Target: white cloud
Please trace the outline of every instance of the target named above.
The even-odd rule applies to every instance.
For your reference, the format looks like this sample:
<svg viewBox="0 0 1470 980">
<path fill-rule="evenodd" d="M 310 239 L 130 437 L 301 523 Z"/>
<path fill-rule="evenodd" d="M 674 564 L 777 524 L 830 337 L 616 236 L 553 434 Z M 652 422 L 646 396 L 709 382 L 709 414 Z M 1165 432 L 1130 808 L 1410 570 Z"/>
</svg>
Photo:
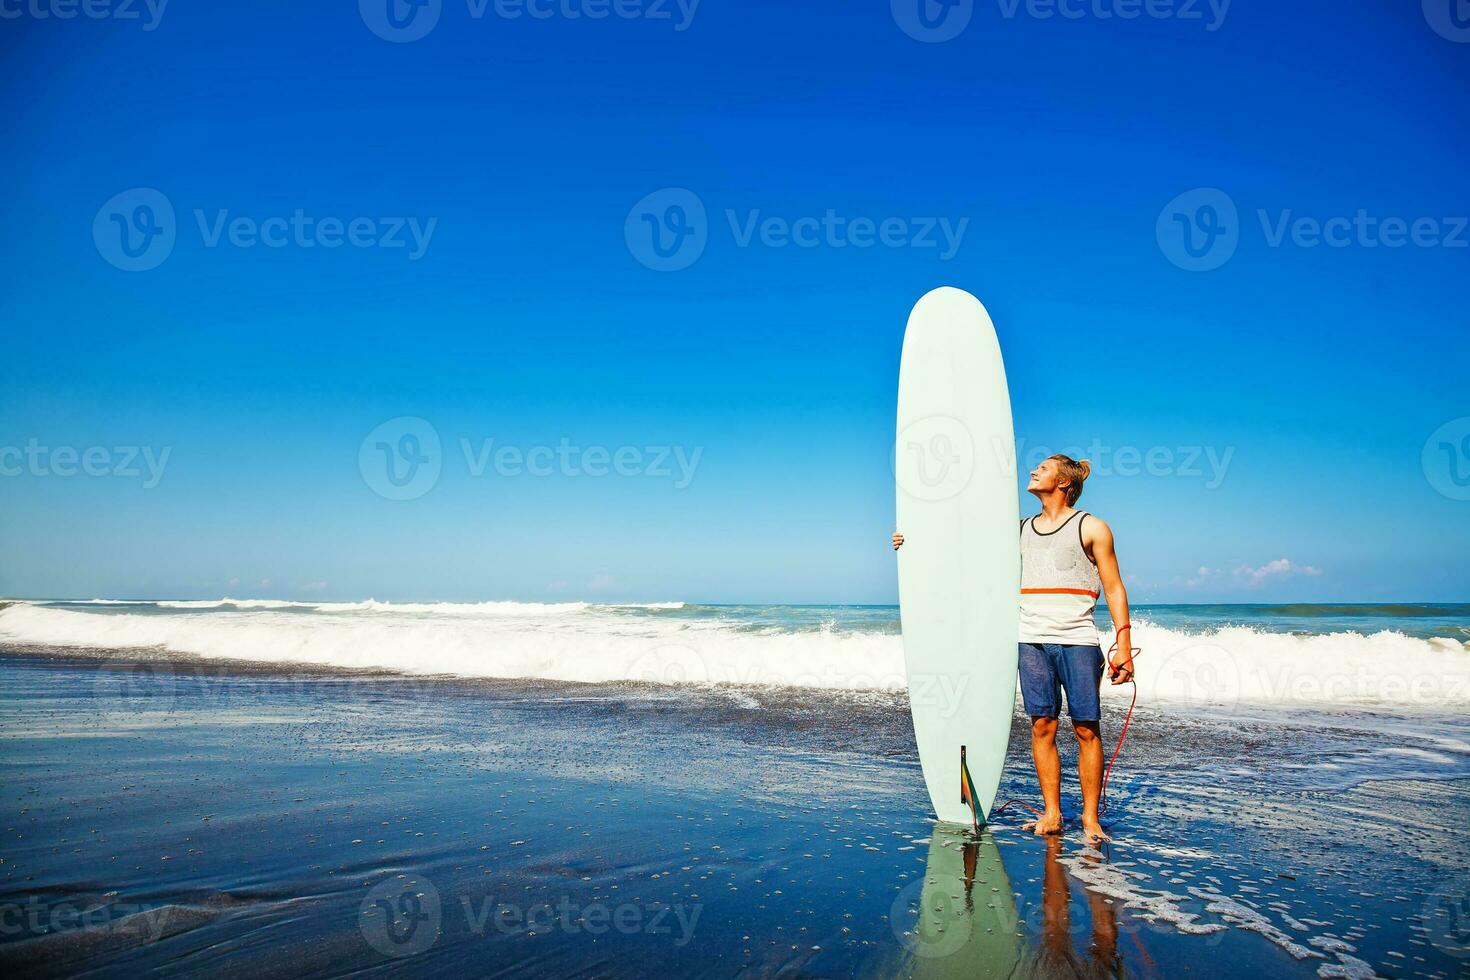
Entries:
<svg viewBox="0 0 1470 980">
<path fill-rule="evenodd" d="M 1242 565 L 1234 570 L 1234 576 L 1252 586 L 1258 585 L 1272 577 L 1291 575 L 1318 576 L 1322 574 L 1319 568 L 1307 565 L 1297 565 L 1285 558 L 1279 558 L 1257 568 Z"/>
<path fill-rule="evenodd" d="M 607 574 L 598 574 L 591 577 L 587 584 L 588 590 L 594 592 L 605 591 L 613 587 L 615 582 L 612 576 Z"/>
<path fill-rule="evenodd" d="M 1192 577 L 1187 578 L 1185 583 L 1188 588 L 1196 588 L 1206 585 L 1220 585 L 1231 584 L 1248 588 L 1255 588 L 1272 579 L 1290 576 L 1302 576 L 1313 577 L 1322 575 L 1321 569 L 1314 566 L 1297 564 L 1285 558 L 1279 558 L 1257 567 L 1241 565 L 1229 572 L 1201 565 Z"/>
</svg>

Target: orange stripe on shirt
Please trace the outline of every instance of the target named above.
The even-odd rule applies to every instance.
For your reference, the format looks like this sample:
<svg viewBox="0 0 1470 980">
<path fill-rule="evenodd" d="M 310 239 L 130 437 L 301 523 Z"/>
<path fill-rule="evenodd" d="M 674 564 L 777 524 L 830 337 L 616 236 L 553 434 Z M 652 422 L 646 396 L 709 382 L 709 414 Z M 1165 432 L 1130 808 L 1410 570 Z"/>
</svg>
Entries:
<svg viewBox="0 0 1470 980">
<path fill-rule="evenodd" d="M 1022 588 L 1019 593 L 1024 594 L 1058 594 L 1087 596 L 1096 599 L 1100 593 L 1089 590 L 1065 588 Z"/>
</svg>

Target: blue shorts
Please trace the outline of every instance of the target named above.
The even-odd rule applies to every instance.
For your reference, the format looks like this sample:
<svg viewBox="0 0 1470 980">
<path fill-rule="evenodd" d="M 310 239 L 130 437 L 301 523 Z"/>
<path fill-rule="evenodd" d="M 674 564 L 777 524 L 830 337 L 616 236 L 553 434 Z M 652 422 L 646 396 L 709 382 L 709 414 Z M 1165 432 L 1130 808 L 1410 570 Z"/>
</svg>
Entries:
<svg viewBox="0 0 1470 980">
<path fill-rule="evenodd" d="M 1068 714 L 1073 721 L 1091 722 L 1100 720 L 1100 686 L 1106 660 L 1098 645 L 1039 644 L 1022 642 L 1019 646 L 1019 673 L 1023 702 L 1027 716 L 1057 719 L 1060 712 L 1062 691 L 1065 691 Z"/>
</svg>

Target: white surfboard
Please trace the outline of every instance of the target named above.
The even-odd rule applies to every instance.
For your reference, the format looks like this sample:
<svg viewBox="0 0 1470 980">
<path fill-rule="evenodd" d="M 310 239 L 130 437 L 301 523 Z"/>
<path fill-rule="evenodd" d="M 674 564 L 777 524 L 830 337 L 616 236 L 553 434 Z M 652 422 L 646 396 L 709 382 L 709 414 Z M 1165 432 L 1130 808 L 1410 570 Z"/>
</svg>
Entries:
<svg viewBox="0 0 1470 980">
<path fill-rule="evenodd" d="M 899 383 L 894 465 L 897 488 L 897 530 L 906 536 L 897 558 L 902 630 L 913 723 L 925 781 L 939 821 L 971 824 L 970 807 L 961 801 L 960 750 L 964 747 L 981 817 L 987 818 L 1000 782 L 1017 687 L 1019 556 L 1019 513 L 1011 407 L 1002 356 L 990 315 L 975 297 L 960 289 L 942 286 L 924 295 L 912 309 L 904 338 Z"/>
</svg>

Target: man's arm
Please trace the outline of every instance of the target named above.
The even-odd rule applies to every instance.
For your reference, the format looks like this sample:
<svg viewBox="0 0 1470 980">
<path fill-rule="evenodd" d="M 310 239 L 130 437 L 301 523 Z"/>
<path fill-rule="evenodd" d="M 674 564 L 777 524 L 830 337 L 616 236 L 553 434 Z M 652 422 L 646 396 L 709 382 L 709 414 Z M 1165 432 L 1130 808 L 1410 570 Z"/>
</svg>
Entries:
<svg viewBox="0 0 1470 980">
<path fill-rule="evenodd" d="M 1085 523 L 1082 536 L 1084 545 L 1096 564 L 1112 621 L 1120 630 L 1117 638 L 1118 650 L 1110 662 L 1111 684 L 1118 685 L 1133 679 L 1132 641 L 1127 594 L 1119 571 L 1112 532 L 1106 523 L 1094 516 L 1089 523 Z"/>
</svg>

